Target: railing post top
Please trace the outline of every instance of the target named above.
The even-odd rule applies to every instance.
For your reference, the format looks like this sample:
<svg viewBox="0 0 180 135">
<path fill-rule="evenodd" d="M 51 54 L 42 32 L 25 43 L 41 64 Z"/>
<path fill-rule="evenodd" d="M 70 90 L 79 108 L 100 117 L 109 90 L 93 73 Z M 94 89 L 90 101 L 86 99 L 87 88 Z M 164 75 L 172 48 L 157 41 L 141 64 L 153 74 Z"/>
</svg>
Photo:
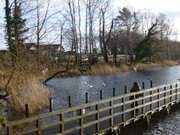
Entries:
<svg viewBox="0 0 180 135">
<path fill-rule="evenodd" d="M 124 87 L 124 93 L 127 94 L 128 92 L 128 88 L 126 84 Z"/>
<path fill-rule="evenodd" d="M 85 94 L 85 103 L 88 103 L 89 101 L 89 96 L 87 91 Z"/>
<path fill-rule="evenodd" d="M 146 83 L 142 82 L 142 89 L 145 89 L 145 84 Z"/>
<path fill-rule="evenodd" d="M 68 96 L 68 107 L 72 107 L 71 98 L 71 96 Z"/>
<path fill-rule="evenodd" d="M 113 97 L 115 97 L 115 88 L 113 88 Z"/>
<path fill-rule="evenodd" d="M 103 92 L 104 91 L 100 90 L 100 100 L 104 99 L 103 98 Z"/>
<path fill-rule="evenodd" d="M 153 83 L 151 79 L 150 81 L 150 88 L 154 87 L 153 86 Z"/>
</svg>

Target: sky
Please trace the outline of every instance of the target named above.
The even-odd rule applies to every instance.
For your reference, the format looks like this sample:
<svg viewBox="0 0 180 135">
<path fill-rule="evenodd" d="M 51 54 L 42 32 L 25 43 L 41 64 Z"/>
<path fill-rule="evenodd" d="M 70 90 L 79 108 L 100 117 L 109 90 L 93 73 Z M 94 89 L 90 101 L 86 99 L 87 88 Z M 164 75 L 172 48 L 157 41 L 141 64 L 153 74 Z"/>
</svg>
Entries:
<svg viewBox="0 0 180 135">
<path fill-rule="evenodd" d="M 149 10 L 155 14 L 162 13 L 166 14 L 170 20 L 173 22 L 171 22 L 174 26 L 175 30 L 176 28 L 177 33 L 180 33 L 180 10 L 179 6 L 180 4 L 180 0 L 111 0 L 113 1 L 112 6 L 114 11 L 112 12 L 116 13 L 117 12 L 119 8 L 125 7 L 129 7 L 134 9 L 135 11 L 142 10 Z M 4 29 L 2 28 L 3 24 L 4 13 L 3 4 L 1 0 L 0 7 L 0 49 L 6 48 L 5 44 L 4 35 Z M 51 5 L 54 6 L 55 4 L 57 9 L 60 4 L 62 6 L 64 2 L 63 1 L 65 0 L 51 0 Z M 171 37 L 174 39 L 180 40 L 180 35 L 176 35 Z"/>
<path fill-rule="evenodd" d="M 137 11 L 140 10 L 149 10 L 154 13 L 157 14 L 161 13 L 166 14 L 169 19 L 170 17 L 171 22 L 174 26 L 174 29 L 178 32 L 176 33 L 180 33 L 180 7 L 179 9 L 180 1 L 178 0 L 115 0 L 114 3 L 114 7 L 117 6 L 116 10 L 117 9 L 120 8 L 124 6 L 126 6 L 132 8 Z M 171 37 L 176 40 L 176 39 L 180 41 L 180 35 L 175 35 Z"/>
</svg>

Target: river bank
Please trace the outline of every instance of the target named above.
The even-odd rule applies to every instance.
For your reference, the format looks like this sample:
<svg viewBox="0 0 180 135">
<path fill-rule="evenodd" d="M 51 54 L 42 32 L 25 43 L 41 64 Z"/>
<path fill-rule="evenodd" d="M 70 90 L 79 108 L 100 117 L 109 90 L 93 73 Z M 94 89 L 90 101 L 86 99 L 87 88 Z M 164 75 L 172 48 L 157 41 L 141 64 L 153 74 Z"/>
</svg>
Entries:
<svg viewBox="0 0 180 135">
<path fill-rule="evenodd" d="M 19 112 L 24 112 L 25 110 L 25 104 L 28 103 L 29 105 L 29 111 L 32 113 L 43 108 L 48 105 L 48 99 L 51 94 L 51 90 L 47 87 L 40 83 L 59 69 L 55 69 L 53 70 L 49 70 L 46 75 L 40 72 L 35 72 L 20 74 L 21 73 L 16 73 L 16 75 L 14 75 L 12 80 L 8 87 L 8 91 L 11 95 L 10 103 L 11 108 Z M 147 64 L 140 63 L 136 64 L 129 65 L 127 64 L 123 64 L 119 66 L 116 66 L 108 64 L 98 64 L 91 67 L 91 69 L 84 72 L 83 73 L 79 71 L 78 67 L 72 68 L 68 71 L 63 73 L 56 76 L 57 80 L 60 77 L 66 77 L 85 76 L 83 75 L 92 76 L 98 76 L 109 75 L 117 73 L 133 71 L 141 71 L 148 70 L 154 68 L 160 68 L 178 65 L 180 63 L 177 61 L 163 61 L 163 62 Z M 4 87 L 8 80 L 9 73 L 7 76 L 3 77 L 3 74 L 7 72 L 1 70 L 0 75 L 1 73 L 0 82 L 1 86 L 0 87 Z M 80 83 L 82 82 L 77 82 Z"/>
<path fill-rule="evenodd" d="M 143 71 L 156 68 L 162 68 L 167 67 L 176 66 L 180 64 L 180 61 L 165 60 L 160 62 L 154 63 L 146 63 L 128 64 L 122 64 L 118 66 L 116 66 L 113 64 L 109 64 L 101 63 L 103 64 L 98 64 L 91 66 L 91 68 L 83 72 L 80 71 L 78 66 L 76 66 L 65 72 L 60 73 L 55 77 L 71 77 L 85 75 L 93 76 L 100 75 L 108 75 L 116 73 L 123 72 L 135 71 L 135 72 L 139 71 Z M 56 70 L 52 69 L 54 70 L 50 70 L 46 76 L 52 75 L 52 74 L 56 72 Z"/>
</svg>

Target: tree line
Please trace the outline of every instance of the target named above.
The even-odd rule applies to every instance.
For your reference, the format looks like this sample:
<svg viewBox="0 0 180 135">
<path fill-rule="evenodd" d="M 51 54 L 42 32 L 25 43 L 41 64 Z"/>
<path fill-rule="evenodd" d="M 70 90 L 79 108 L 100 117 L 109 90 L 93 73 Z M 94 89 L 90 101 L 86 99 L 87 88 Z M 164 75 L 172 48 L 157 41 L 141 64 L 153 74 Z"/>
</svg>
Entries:
<svg viewBox="0 0 180 135">
<path fill-rule="evenodd" d="M 63 7 L 56 10 L 53 6 L 57 3 L 50 0 L 43 1 L 39 0 L 33 0 L 29 2 L 26 2 L 22 0 L 5 0 L 5 16 L 6 36 L 8 48 L 11 55 L 12 63 L 21 58 L 22 50 L 24 47 L 25 42 L 35 42 L 37 51 L 36 54 L 38 64 L 40 55 L 39 48 L 42 42 L 54 43 L 58 43 L 66 49 L 68 48 L 75 58 L 75 63 L 81 61 L 83 55 L 87 55 L 91 58 L 96 52 L 96 48 L 100 48 L 101 55 L 103 56 L 105 62 L 109 63 L 109 55 L 113 55 L 113 62 L 117 64 L 117 54 L 125 54 L 137 58 L 132 62 L 140 62 L 145 60 L 152 61 L 152 57 L 158 54 L 162 48 L 165 48 L 166 58 L 169 59 L 172 52 L 170 52 L 171 36 L 174 31 L 171 20 L 164 14 L 160 14 L 156 15 L 151 12 L 146 10 L 142 11 L 135 11 L 132 9 L 125 7 L 119 9 L 117 13 L 113 13 L 112 9 L 114 8 L 111 0 L 67 0 L 62 3 Z"/>
</svg>

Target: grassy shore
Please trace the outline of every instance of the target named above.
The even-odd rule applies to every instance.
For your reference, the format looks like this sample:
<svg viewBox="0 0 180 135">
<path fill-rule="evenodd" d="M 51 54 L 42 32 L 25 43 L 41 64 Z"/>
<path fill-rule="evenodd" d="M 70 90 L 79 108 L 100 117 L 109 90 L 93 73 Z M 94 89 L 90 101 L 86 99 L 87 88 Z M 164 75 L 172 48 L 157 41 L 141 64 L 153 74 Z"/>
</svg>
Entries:
<svg viewBox="0 0 180 135">
<path fill-rule="evenodd" d="M 79 68 L 80 67 L 76 66 L 73 68 L 72 68 L 66 72 L 58 75 L 57 77 L 70 77 L 84 75 L 106 75 L 115 73 L 120 72 L 137 71 L 142 71 L 155 68 L 161 68 L 173 66 L 179 65 L 180 63 L 179 61 L 175 61 L 165 60 L 160 62 L 154 63 L 146 63 L 128 64 L 122 64 L 119 66 L 112 65 L 108 64 L 99 64 L 91 66 L 92 67 L 88 70 L 84 72 L 80 72 Z M 54 70 L 53 68 L 53 70 L 49 70 L 48 75 L 50 75 L 58 69 Z"/>
</svg>

